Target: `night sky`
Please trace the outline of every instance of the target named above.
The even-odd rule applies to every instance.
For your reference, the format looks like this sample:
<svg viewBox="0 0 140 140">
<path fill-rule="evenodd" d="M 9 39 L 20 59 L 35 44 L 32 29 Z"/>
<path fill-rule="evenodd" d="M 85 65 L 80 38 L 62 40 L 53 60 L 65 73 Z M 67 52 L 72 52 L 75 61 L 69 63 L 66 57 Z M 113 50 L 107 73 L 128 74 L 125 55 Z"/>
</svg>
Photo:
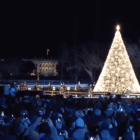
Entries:
<svg viewBox="0 0 140 140">
<path fill-rule="evenodd" d="M 0 54 L 0 58 L 5 58 L 11 56 L 23 58 L 45 57 L 47 48 L 51 49 L 50 50 L 49 56 L 54 58 L 58 58 L 58 52 L 60 47 L 60 43 L 63 41 L 67 43 L 70 48 L 76 41 L 77 46 L 83 44 L 90 40 L 97 40 L 101 43 L 109 42 L 110 46 L 113 39 L 117 24 L 121 24 L 121 32 L 124 40 L 128 39 L 135 43 L 139 41 L 140 35 L 140 13 L 139 2 L 134 0 L 133 1 L 125 0 L 94 0 L 87 2 L 67 1 L 63 2 L 58 0 L 47 3 L 34 3 L 36 2 L 28 3 L 13 3 L 13 1 L 10 3 L 6 2 L 3 6 L 2 4 L 0 22 L 1 20 L 0 32 L 1 36 L 0 45 L 1 49 Z"/>
</svg>

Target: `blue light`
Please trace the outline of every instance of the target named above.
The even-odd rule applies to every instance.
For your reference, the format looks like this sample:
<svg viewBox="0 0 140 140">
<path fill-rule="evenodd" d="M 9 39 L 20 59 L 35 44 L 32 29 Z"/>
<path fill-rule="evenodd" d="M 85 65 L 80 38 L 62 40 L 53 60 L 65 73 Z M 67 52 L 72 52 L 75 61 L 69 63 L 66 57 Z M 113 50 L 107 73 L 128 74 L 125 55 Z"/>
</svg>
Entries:
<svg viewBox="0 0 140 140">
<path fill-rule="evenodd" d="M 113 95 L 113 98 L 117 97 L 115 96 L 117 95 Z"/>
<path fill-rule="evenodd" d="M 77 97 L 77 94 L 74 96 Z"/>
<path fill-rule="evenodd" d="M 127 99 L 128 98 L 131 96 L 127 95 Z"/>
<path fill-rule="evenodd" d="M 88 93 L 88 97 L 91 97 L 90 93 L 89 95 Z"/>
<path fill-rule="evenodd" d="M 101 97 L 104 97 L 104 95 L 101 95 Z"/>
<path fill-rule="evenodd" d="M 137 94 L 137 98 L 140 98 L 139 94 L 138 96 Z"/>
</svg>

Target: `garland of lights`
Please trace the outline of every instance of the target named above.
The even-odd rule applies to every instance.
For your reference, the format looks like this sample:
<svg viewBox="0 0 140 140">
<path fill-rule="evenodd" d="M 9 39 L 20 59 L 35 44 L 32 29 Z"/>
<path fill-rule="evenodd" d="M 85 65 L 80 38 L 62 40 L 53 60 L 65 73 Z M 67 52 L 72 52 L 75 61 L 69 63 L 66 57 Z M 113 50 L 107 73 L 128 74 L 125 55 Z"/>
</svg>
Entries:
<svg viewBox="0 0 140 140">
<path fill-rule="evenodd" d="M 113 42 L 110 49 L 106 60 L 104 64 L 104 66 L 98 80 L 96 86 L 95 84 L 94 92 L 108 92 L 112 93 L 121 94 L 125 92 L 130 93 L 140 93 L 140 87 L 137 79 L 135 74 L 130 60 L 126 49 L 122 39 L 121 34 L 119 30 L 120 28 L 118 24 L 117 29 Z"/>
</svg>

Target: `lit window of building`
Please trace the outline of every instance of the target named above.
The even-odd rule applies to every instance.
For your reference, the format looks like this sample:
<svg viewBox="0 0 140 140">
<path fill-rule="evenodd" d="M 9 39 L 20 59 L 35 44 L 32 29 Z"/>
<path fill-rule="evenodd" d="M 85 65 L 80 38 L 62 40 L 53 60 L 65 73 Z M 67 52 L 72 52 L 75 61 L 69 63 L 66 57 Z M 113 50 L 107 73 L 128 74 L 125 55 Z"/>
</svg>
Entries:
<svg viewBox="0 0 140 140">
<path fill-rule="evenodd" d="M 21 59 L 24 61 L 30 61 L 34 63 L 36 67 L 36 74 L 39 73 L 42 75 L 48 76 L 48 75 L 53 73 L 54 76 L 58 75 L 57 71 L 56 70 L 56 65 L 59 63 L 57 62 L 59 61 L 55 60 L 41 59 L 43 58 L 39 59 L 35 58 L 37 59 Z"/>
</svg>

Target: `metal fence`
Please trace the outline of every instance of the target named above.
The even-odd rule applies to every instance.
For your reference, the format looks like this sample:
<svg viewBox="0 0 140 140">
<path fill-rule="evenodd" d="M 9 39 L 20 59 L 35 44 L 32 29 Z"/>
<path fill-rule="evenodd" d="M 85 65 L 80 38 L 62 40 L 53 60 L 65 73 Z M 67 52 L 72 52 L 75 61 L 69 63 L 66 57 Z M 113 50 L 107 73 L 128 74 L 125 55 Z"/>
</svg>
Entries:
<svg viewBox="0 0 140 140">
<path fill-rule="evenodd" d="M 47 85 L 50 81 L 52 85 L 55 84 L 59 84 L 63 83 L 68 84 L 77 84 L 73 81 L 63 80 L 3 80 L 0 82 L 12 84 L 13 83 L 20 84 L 26 82 L 26 84 L 35 84 L 37 82 L 39 84 Z"/>
</svg>

